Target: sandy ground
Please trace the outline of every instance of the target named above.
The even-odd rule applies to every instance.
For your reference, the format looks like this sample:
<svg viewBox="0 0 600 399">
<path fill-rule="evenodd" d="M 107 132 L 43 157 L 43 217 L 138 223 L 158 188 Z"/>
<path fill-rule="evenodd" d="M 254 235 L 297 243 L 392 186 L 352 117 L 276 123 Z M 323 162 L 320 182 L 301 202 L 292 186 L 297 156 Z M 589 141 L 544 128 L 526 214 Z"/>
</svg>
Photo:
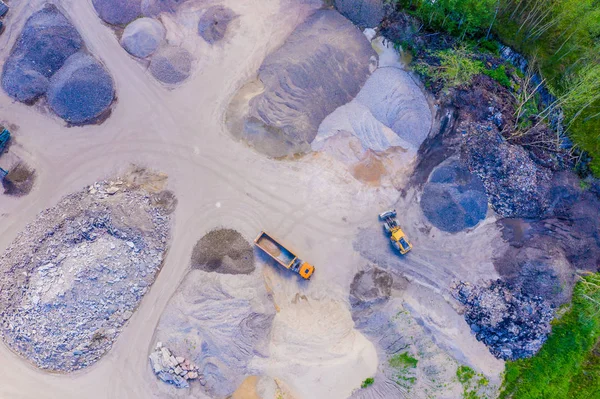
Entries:
<svg viewBox="0 0 600 399">
<path fill-rule="evenodd" d="M 298 398 L 344 398 L 376 369 L 377 360 L 374 346 L 353 327 L 347 303 L 349 286 L 356 271 L 367 262 L 351 248 L 359 227 L 377 227 L 376 214 L 397 201 L 397 190 L 365 186 L 355 180 L 344 166 L 318 155 L 309 155 L 292 162 L 270 160 L 232 139 L 224 126 L 225 110 L 236 90 L 253 77 L 265 56 L 280 44 L 319 2 L 279 0 L 223 1 L 241 16 L 236 30 L 227 43 L 212 48 L 198 37 L 188 38 L 198 59 L 192 77 L 177 89 L 165 88 L 121 48 L 112 29 L 102 24 L 89 1 L 55 0 L 80 31 L 90 52 L 103 61 L 115 79 L 118 100 L 109 119 L 101 125 L 69 128 L 42 104 L 31 107 L 15 102 L 0 92 L 0 118 L 19 126 L 14 131 L 23 158 L 38 171 L 37 183 L 31 194 L 20 199 L 0 197 L 0 251 L 4 249 L 38 212 L 55 204 L 63 196 L 104 177 L 114 175 L 134 162 L 169 174 L 169 187 L 178 197 L 172 245 L 163 270 L 112 349 L 101 361 L 86 370 L 68 375 L 53 375 L 37 370 L 0 343 L 0 398 L 154 398 L 156 379 L 148 369 L 148 356 L 156 324 L 162 311 L 188 269 L 194 243 L 207 232 L 219 226 L 232 227 L 250 239 L 263 229 L 292 244 L 301 257 L 318 268 L 309 285 L 279 272 L 267 271 L 280 311 L 275 320 L 271 348 L 273 357 L 260 367 L 275 377 L 286 379 L 286 385 Z M 0 38 L 0 64 L 5 60 L 27 17 L 43 5 L 43 0 L 12 1 L 5 32 Z M 291 331 L 327 336 L 301 350 L 301 337 Z M 298 369 L 295 364 L 307 370 L 298 381 L 288 380 Z M 466 343 L 477 342 L 467 334 Z"/>
</svg>

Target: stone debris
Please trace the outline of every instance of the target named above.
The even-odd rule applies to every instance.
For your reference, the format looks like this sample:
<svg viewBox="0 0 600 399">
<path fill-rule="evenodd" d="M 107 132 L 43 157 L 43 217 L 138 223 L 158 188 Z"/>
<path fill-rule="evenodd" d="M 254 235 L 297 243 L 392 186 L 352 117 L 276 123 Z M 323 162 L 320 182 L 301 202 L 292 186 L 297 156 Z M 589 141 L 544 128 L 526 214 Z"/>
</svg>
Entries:
<svg viewBox="0 0 600 399">
<path fill-rule="evenodd" d="M 158 342 L 154 350 L 149 356 L 150 363 L 153 371 L 160 380 L 169 384 L 173 385 L 178 388 L 185 388 L 189 387 L 188 380 L 197 380 L 200 376 L 198 366 L 189 360 L 179 356 L 174 356 L 173 353 L 160 342 Z"/>
<path fill-rule="evenodd" d="M 19 234 L 0 259 L 0 334 L 8 346 L 40 368 L 54 371 L 69 372 L 92 365 L 107 352 L 153 282 L 162 265 L 169 241 L 170 218 L 166 209 L 152 205 L 151 194 L 140 187 L 117 180 L 96 182 L 84 190 L 64 197 L 57 205 L 44 211 Z"/>
<path fill-rule="evenodd" d="M 484 342 L 495 357 L 507 360 L 513 360 L 532 356 L 541 348 L 551 330 L 550 323 L 554 316 L 554 312 L 548 302 L 537 296 L 530 296 L 500 280 L 490 282 L 488 286 L 474 286 L 467 282 L 459 282 L 453 289 L 453 295 L 459 302 L 465 306 L 465 319 L 478 340 Z"/>
<path fill-rule="evenodd" d="M 167 84 L 177 84 L 185 80 L 190 76 L 194 59 L 192 54 L 182 47 L 170 46 L 164 46 L 153 55 L 151 60 L 149 69 L 152 75 L 158 80 Z"/>
</svg>

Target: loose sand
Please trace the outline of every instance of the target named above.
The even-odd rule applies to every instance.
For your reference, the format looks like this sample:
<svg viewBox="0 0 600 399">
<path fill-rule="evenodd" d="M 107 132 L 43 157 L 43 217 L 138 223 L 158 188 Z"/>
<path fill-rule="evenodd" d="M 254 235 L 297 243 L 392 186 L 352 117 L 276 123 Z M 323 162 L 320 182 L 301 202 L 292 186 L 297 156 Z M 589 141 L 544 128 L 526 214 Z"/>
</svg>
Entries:
<svg viewBox="0 0 600 399">
<path fill-rule="evenodd" d="M 357 181 L 343 164 L 318 154 L 286 162 L 269 159 L 231 138 L 224 125 L 225 111 L 236 91 L 255 75 L 266 55 L 280 46 L 293 29 L 320 3 L 316 1 L 266 0 L 222 1 L 239 15 L 239 25 L 227 45 L 211 47 L 190 28 L 175 30 L 173 17 L 163 17 L 169 41 L 184 43 L 199 61 L 186 81 L 173 90 L 157 82 L 143 66 L 122 49 L 113 30 L 99 20 L 90 1 L 56 0 L 81 33 L 91 53 L 100 58 L 114 78 L 118 97 L 111 116 L 101 125 L 67 128 L 62 120 L 52 115 L 42 103 L 32 107 L 12 101 L 6 94 L 0 92 L 0 114 L 18 126 L 18 139 L 23 149 L 21 154 L 38 173 L 36 185 L 27 197 L 0 197 L 0 249 L 4 249 L 40 211 L 56 204 L 61 197 L 103 177 L 117 174 L 131 163 L 148 166 L 169 174 L 169 187 L 178 197 L 171 247 L 161 273 L 109 353 L 95 365 L 83 371 L 67 375 L 49 374 L 32 367 L 0 343 L 0 367 L 3 373 L 0 398 L 89 398 L 126 399 L 164 397 L 154 388 L 157 381 L 147 365 L 153 334 L 161 313 L 187 271 L 195 240 L 217 227 L 226 226 L 252 238 L 263 228 L 294 247 L 300 257 L 317 267 L 311 282 L 303 282 L 289 272 L 262 265 L 279 310 L 274 318 L 269 357 L 256 362 L 256 368 L 272 378 L 293 398 L 345 398 L 376 370 L 378 362 L 374 345 L 354 328 L 348 304 L 349 288 L 354 275 L 366 263 L 352 247 L 359 227 L 380 228 L 375 215 L 395 202 L 399 193 L 393 188 L 370 187 Z M 4 62 L 27 17 L 40 8 L 44 0 L 14 3 L 5 22 L 6 30 L 0 38 L 0 63 Z M 476 343 L 465 324 L 455 323 L 453 327 L 460 349 Z M 428 312 L 426 320 L 434 319 L 436 314 L 453 312 L 449 306 L 427 309 L 427 302 L 415 294 L 412 309 L 421 304 Z M 470 364 L 486 364 L 486 355 L 475 351 L 469 358 L 480 357 Z M 433 246 L 428 261 L 427 268 L 436 266 Z M 500 369 L 496 363 L 484 372 L 495 373 Z"/>
</svg>

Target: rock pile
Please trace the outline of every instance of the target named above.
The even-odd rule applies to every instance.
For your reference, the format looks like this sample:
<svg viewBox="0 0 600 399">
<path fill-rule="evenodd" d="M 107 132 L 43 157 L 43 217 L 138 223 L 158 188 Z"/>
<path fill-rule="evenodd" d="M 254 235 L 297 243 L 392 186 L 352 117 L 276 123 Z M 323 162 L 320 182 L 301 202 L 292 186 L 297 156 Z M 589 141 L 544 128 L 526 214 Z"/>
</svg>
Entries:
<svg viewBox="0 0 600 399">
<path fill-rule="evenodd" d="M 505 217 L 540 218 L 544 213 L 547 206 L 547 196 L 551 185 L 552 175 L 551 171 L 536 164 L 524 148 L 507 142 L 498 131 L 496 126 L 489 124 L 469 124 L 465 129 L 467 137 L 465 148 L 468 167 L 483 180 L 489 200 L 496 212 Z"/>
<path fill-rule="evenodd" d="M 92 122 L 107 110 L 114 98 L 114 85 L 112 79 L 101 63 L 91 56 L 85 53 L 83 40 L 73 25 L 54 5 L 48 4 L 41 10 L 33 14 L 26 22 L 21 33 L 4 66 L 2 77 L 2 87 L 12 98 L 25 103 L 31 104 L 47 93 L 50 106 L 60 117 L 71 123 L 78 124 Z"/>
<path fill-rule="evenodd" d="M 488 286 L 476 286 L 463 282 L 458 283 L 453 289 L 453 295 L 459 302 L 465 306 L 465 319 L 478 339 L 486 344 L 494 356 L 507 360 L 513 360 L 532 356 L 541 348 L 551 330 L 550 322 L 554 318 L 554 313 L 549 304 L 540 297 L 532 296 L 515 289 L 501 280 L 490 282 Z"/>
<path fill-rule="evenodd" d="M 241 115 L 242 121 L 229 121 L 231 126 L 239 125 L 243 129 L 231 129 L 233 134 L 238 135 L 256 149 L 270 156 L 278 157 L 310 151 L 310 146 L 323 119 L 338 107 L 347 103 L 354 98 L 368 77 L 370 59 L 376 55 L 368 40 L 354 25 L 335 10 L 318 10 L 292 33 L 283 46 L 268 56 L 259 69 L 258 76 L 261 88 L 253 98 L 242 89 L 239 93 L 242 99 L 235 97 L 231 104 L 238 102 L 248 104 L 246 98 L 250 98 L 248 107 L 242 107 L 249 110 Z"/>
<path fill-rule="evenodd" d="M 152 204 L 151 195 L 144 189 L 121 180 L 96 182 L 87 189 L 65 197 L 54 207 L 46 210 L 15 239 L 0 259 L 0 333 L 8 346 L 40 368 L 56 371 L 68 372 L 86 367 L 94 363 L 107 352 L 153 282 L 162 265 L 168 244 L 171 218 L 165 208 Z"/>
<path fill-rule="evenodd" d="M 444 231 L 451 232 L 457 232 L 475 226 L 486 217 L 488 206 L 487 198 L 484 185 L 479 177 L 471 173 L 465 165 L 455 158 L 450 158 L 438 166 L 431 174 L 428 182 L 424 188 L 420 203 L 422 210 L 429 221 L 435 226 Z"/>
<path fill-rule="evenodd" d="M 173 385 L 178 388 L 185 388 L 189 387 L 188 381 L 198 379 L 202 382 L 202 377 L 199 373 L 198 367 L 191 361 L 182 357 L 175 357 L 168 348 L 164 347 L 162 343 L 158 342 L 154 350 L 149 357 L 150 363 L 153 371 L 160 380 L 169 384 Z"/>
</svg>

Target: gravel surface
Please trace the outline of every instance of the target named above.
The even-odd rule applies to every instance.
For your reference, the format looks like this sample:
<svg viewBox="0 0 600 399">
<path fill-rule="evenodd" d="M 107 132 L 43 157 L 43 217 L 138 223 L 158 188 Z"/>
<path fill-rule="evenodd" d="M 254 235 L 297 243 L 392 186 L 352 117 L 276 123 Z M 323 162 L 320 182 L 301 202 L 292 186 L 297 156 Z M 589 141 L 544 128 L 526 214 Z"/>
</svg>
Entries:
<svg viewBox="0 0 600 399">
<path fill-rule="evenodd" d="M 100 18 L 107 23 L 114 25 L 124 25 L 132 21 L 141 14 L 141 6 L 142 0 L 93 0 L 92 2 Z"/>
<path fill-rule="evenodd" d="M 151 205 L 150 193 L 120 180 L 96 183 L 82 191 L 66 196 L 54 207 L 44 211 L 10 245 L 0 260 L 0 303 L 2 308 L 0 333 L 8 346 L 40 368 L 63 372 L 70 372 L 93 364 L 108 351 L 153 281 L 162 264 L 169 240 L 170 218 L 164 208 Z"/>
</svg>

